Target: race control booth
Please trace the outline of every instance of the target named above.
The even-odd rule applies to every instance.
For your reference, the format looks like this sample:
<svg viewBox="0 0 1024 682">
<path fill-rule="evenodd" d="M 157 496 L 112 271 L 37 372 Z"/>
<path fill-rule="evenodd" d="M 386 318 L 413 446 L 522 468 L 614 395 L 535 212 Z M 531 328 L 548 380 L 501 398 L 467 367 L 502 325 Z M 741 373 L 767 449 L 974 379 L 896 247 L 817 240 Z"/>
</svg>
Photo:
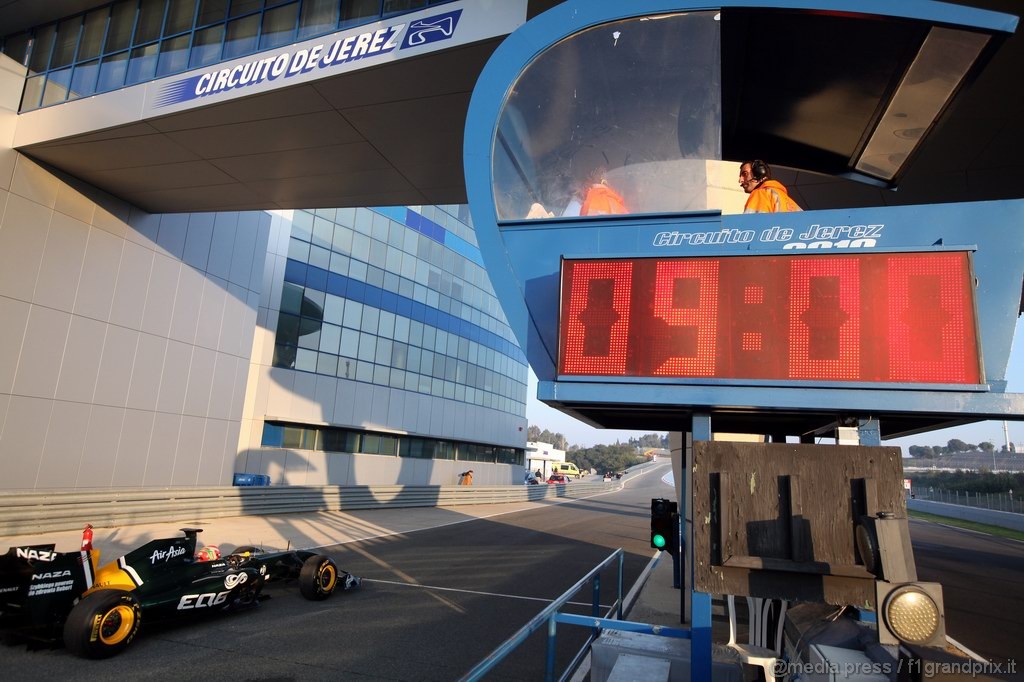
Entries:
<svg viewBox="0 0 1024 682">
<path fill-rule="evenodd" d="M 1018 23 L 1013 16 L 925 0 L 747 0 L 739 2 L 581 0 L 566 2 L 524 24 L 498 48 L 480 77 L 469 108 L 464 151 L 466 182 L 476 232 L 495 291 L 538 379 L 538 399 L 599 428 L 682 431 L 690 444 L 674 463 L 682 523 L 680 616 L 690 629 L 692 680 L 711 679 L 711 594 L 856 606 L 869 618 L 876 612 L 881 645 L 930 647 L 945 644 L 940 587 L 918 582 L 909 541 L 899 448 L 881 446 L 884 439 L 989 419 L 1024 420 L 1024 395 L 1006 393 L 1008 358 L 1022 304 L 1024 200 L 917 205 L 832 206 L 823 192 L 800 212 L 744 213 L 747 196 L 736 181 L 741 161 L 764 158 L 787 178 L 809 173 L 895 191 L 935 131 Z M 909 628 L 898 618 L 910 592 L 923 609 L 924 628 Z M 759 435 L 745 443 L 715 440 L 723 432 Z"/>
</svg>

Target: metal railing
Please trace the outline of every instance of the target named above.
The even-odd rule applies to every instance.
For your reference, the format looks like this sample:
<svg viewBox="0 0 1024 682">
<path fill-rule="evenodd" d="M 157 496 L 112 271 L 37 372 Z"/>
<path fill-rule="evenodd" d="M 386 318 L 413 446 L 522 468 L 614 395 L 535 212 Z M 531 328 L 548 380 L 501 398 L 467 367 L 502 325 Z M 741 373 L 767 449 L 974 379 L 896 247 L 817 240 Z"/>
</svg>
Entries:
<svg viewBox="0 0 1024 682">
<path fill-rule="evenodd" d="M 914 489 L 913 494 L 916 499 L 926 500 L 999 511 L 1018 513 L 1024 513 L 1024 503 L 1021 499 L 1021 494 L 1012 492 L 990 493 L 936 489 Z"/>
<path fill-rule="evenodd" d="M 545 671 L 545 682 L 554 682 L 557 627 L 559 623 L 592 628 L 590 636 L 558 679 L 561 682 L 573 675 L 585 658 L 591 645 L 605 628 L 690 639 L 690 630 L 623 621 L 623 574 L 624 552 L 620 547 L 504 642 L 461 678 L 461 682 L 475 682 L 492 670 L 531 635 L 546 625 L 548 631 Z M 604 617 L 600 616 L 600 602 L 601 574 L 616 560 L 618 564 L 616 598 Z M 592 616 L 561 613 L 561 609 L 581 590 L 587 585 L 590 580 L 592 588 Z"/>
</svg>

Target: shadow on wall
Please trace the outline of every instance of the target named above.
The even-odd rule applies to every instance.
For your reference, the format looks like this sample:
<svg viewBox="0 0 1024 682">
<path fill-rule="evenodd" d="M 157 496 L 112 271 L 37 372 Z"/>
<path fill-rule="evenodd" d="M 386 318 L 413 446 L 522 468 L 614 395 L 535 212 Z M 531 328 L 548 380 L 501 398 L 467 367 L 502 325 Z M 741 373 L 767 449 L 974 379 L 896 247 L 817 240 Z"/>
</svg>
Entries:
<svg viewBox="0 0 1024 682">
<path fill-rule="evenodd" d="M 459 485 L 462 472 L 473 469 L 473 486 L 514 485 L 521 482 L 525 474 L 524 466 L 459 460 L 421 459 L 395 456 L 301 450 L 284 448 L 263 448 L 238 455 L 236 459 L 236 470 L 269 476 L 271 485 L 333 485 L 346 486 L 369 485 L 393 485 L 434 486 Z"/>
</svg>

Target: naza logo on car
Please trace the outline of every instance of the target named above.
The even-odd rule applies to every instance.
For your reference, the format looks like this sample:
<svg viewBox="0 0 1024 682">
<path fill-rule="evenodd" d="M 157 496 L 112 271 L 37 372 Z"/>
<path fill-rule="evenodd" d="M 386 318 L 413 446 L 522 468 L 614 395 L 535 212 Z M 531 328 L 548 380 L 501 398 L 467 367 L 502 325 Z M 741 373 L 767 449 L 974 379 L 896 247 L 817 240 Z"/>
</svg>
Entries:
<svg viewBox="0 0 1024 682">
<path fill-rule="evenodd" d="M 54 551 L 39 550 L 28 548 L 19 548 L 16 549 L 16 556 L 19 558 L 43 561 L 54 561 L 56 558 L 56 552 Z"/>
<path fill-rule="evenodd" d="M 38 580 L 52 579 L 72 576 L 70 570 L 65 570 L 63 571 L 57 571 L 38 574 L 33 574 L 32 579 L 33 581 Z"/>
<path fill-rule="evenodd" d="M 222 604 L 226 601 L 230 593 L 228 590 L 223 592 L 183 595 L 180 599 L 176 609 L 181 610 L 185 610 L 210 607 Z"/>
</svg>

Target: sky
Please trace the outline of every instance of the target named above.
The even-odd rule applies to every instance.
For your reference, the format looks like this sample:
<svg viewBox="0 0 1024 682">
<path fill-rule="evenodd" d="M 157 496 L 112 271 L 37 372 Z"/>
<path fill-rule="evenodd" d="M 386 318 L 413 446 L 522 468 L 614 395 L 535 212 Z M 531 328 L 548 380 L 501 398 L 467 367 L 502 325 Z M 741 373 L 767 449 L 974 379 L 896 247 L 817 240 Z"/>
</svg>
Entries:
<svg viewBox="0 0 1024 682">
<path fill-rule="evenodd" d="M 613 444 L 617 441 L 624 443 L 631 437 L 638 437 L 652 431 L 607 430 L 594 428 L 536 400 L 536 378 L 531 368 L 529 375 L 528 396 L 526 414 L 529 424 L 556 433 L 563 433 L 570 445 L 588 447 L 598 444 Z M 898 445 L 902 447 L 906 456 L 910 445 L 946 445 L 948 441 L 955 438 L 975 444 L 985 441 L 991 442 L 999 449 L 1005 442 L 1002 421 L 987 421 L 966 426 L 940 430 L 897 439 L 883 441 L 883 445 Z M 1024 392 L 1024 318 L 1018 318 L 1007 374 L 1008 382 L 1007 392 Z M 1011 442 L 1024 446 L 1024 422 L 1012 422 L 1008 424 Z"/>
</svg>

